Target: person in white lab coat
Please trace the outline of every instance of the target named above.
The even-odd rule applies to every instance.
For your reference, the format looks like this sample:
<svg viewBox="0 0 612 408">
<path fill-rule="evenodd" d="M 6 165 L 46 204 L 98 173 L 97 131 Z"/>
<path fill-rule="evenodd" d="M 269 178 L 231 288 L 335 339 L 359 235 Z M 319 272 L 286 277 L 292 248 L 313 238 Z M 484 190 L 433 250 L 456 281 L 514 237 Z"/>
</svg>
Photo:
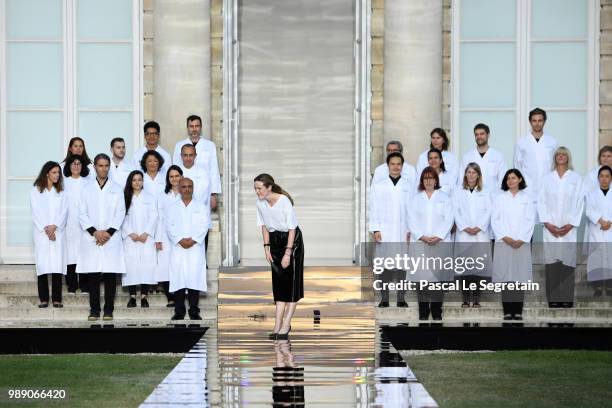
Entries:
<svg viewBox="0 0 612 408">
<path fill-rule="evenodd" d="M 371 185 L 375 184 L 379 181 L 388 179 L 389 173 L 389 168 L 387 162 L 385 162 L 376 167 L 372 178 Z M 409 180 L 412 184 L 416 183 L 416 171 L 415 167 L 404 161 L 401 171 L 401 175 L 403 180 Z M 403 155 L 403 145 L 398 140 L 392 140 L 386 143 L 386 154 L 387 156 L 393 153 L 399 153 Z"/>
<path fill-rule="evenodd" d="M 111 152 L 111 165 L 109 174 L 109 178 L 117 184 L 125 188 L 127 178 L 131 171 L 135 169 L 133 162 L 126 158 L 126 148 L 124 138 L 117 137 L 112 139 L 110 144 Z"/>
<path fill-rule="evenodd" d="M 135 151 L 132 161 L 135 170 L 137 169 L 142 161 L 144 155 L 147 151 L 152 150 L 156 151 L 163 159 L 163 161 L 159 169 L 164 176 L 172 163 L 170 154 L 160 145 L 160 138 L 161 132 L 159 124 L 154 121 L 149 121 L 143 126 L 144 133 L 145 145 Z"/>
<path fill-rule="evenodd" d="M 474 128 L 474 132 L 476 147 L 464 154 L 459 174 L 464 171 L 470 163 L 474 163 L 478 164 L 482 175 L 482 187 L 492 193 L 500 192 L 502 179 L 507 169 L 503 155 L 496 149 L 489 146 L 490 129 L 488 125 L 479 122 Z"/>
<path fill-rule="evenodd" d="M 502 192 L 494 198 L 491 220 L 491 224 L 496 238 L 493 265 L 492 282 L 527 282 L 532 279 L 532 261 L 530 243 L 533 233 L 536 215 L 536 208 L 532 197 L 524 191 L 527 186 L 522 173 L 517 169 L 509 169 L 505 174 L 502 183 Z M 522 315 L 524 299 L 524 291 L 503 290 L 502 297 L 504 320 L 522 320 Z"/>
<path fill-rule="evenodd" d="M 38 293 L 40 302 L 39 307 L 44 308 L 48 307 L 49 299 L 48 275 L 51 275 L 52 283 L 52 299 L 54 307 L 62 307 L 62 277 L 66 272 L 65 244 L 65 231 L 68 207 L 67 198 L 63 186 L 63 180 L 60 166 L 57 162 L 49 161 L 43 165 L 30 194 L 30 201 L 33 224 L 33 235 L 36 269 L 38 281 Z"/>
<path fill-rule="evenodd" d="M 480 166 L 476 163 L 468 163 L 464 173 L 462 188 L 456 189 L 453 198 L 456 208 L 455 219 L 456 227 L 454 253 L 456 258 L 463 257 L 477 258 L 481 257 L 486 260 L 484 268 L 473 267 L 465 270 L 457 271 L 458 275 L 465 283 L 465 288 L 472 284 L 476 284 L 476 290 L 462 289 L 463 302 L 461 307 L 468 308 L 472 301 L 472 307 L 480 308 L 480 291 L 479 286 L 480 280 L 490 278 L 491 274 L 489 263 L 491 256 L 489 234 L 490 221 L 492 208 L 491 198 L 489 192 L 483 188 L 483 177 Z"/>
<path fill-rule="evenodd" d="M 409 207 L 408 223 L 411 242 L 409 252 L 413 258 L 423 257 L 443 259 L 452 255 L 452 249 L 451 230 L 454 224 L 455 210 L 451 197 L 441 189 L 437 170 L 431 167 L 426 167 L 421 174 L 417 193 L 411 200 Z M 442 320 L 443 291 L 425 289 L 417 291 L 419 307 L 419 320 L 427 320 L 431 314 L 434 320 Z M 407 279 L 418 282 L 422 280 L 430 282 L 447 282 L 453 280 L 453 269 L 448 270 L 434 262 L 424 266 L 414 271 L 408 271 Z"/>
<path fill-rule="evenodd" d="M 181 150 L 183 145 L 188 144 L 193 144 L 196 148 L 197 156 L 195 165 L 204 169 L 210 177 L 210 205 L 212 210 L 216 209 L 217 205 L 217 194 L 221 194 L 221 184 L 217 156 L 216 145 L 211 141 L 201 136 L 202 128 L 202 121 L 200 117 L 196 115 L 190 115 L 186 120 L 188 137 L 176 143 L 173 155 L 173 164 L 182 165 Z"/>
<path fill-rule="evenodd" d="M 438 174 L 440 189 L 448 195 L 452 195 L 453 191 L 457 186 L 457 181 L 458 177 L 456 173 L 457 166 L 452 167 L 451 170 L 448 169 L 443 158 L 443 154 L 440 150 L 433 148 L 428 151 L 428 157 L 429 167 L 434 169 Z"/>
<path fill-rule="evenodd" d="M 553 153 L 558 146 L 557 140 L 549 134 L 545 133 L 544 128 L 547 118 L 547 113 L 538 107 L 529 112 L 529 120 L 531 128 L 531 132 L 517 141 L 514 152 L 514 166 L 523 174 L 525 178 L 531 184 L 530 188 L 535 192 L 539 191 L 542 180 L 545 174 L 549 173 L 553 163 Z"/>
<path fill-rule="evenodd" d="M 404 164 L 404 159 L 400 152 L 392 152 L 387 156 L 386 165 L 389 173 L 386 179 L 382 179 L 373 184 L 370 193 L 369 222 L 369 230 L 373 234 L 376 245 L 375 256 L 383 258 L 388 257 L 394 258 L 396 254 L 403 254 L 407 247 L 406 243 L 409 239 L 409 234 L 407 218 L 409 201 L 414 191 L 413 179 L 405 179 L 402 173 L 402 168 Z M 406 272 L 395 269 L 383 271 L 381 278 L 384 283 L 403 280 Z M 381 301 L 378 307 L 389 307 L 389 291 L 385 288 L 381 293 Z M 397 307 L 407 307 L 404 290 L 397 290 Z"/>
<path fill-rule="evenodd" d="M 612 167 L 612 146 L 608 145 L 604 145 L 599 151 L 598 156 L 598 165 L 590 171 L 587 175 L 585 180 L 587 193 L 588 192 L 599 189 L 599 185 L 598 174 L 600 168 L 605 165 Z M 585 236 L 586 239 L 586 233 Z"/>
<path fill-rule="evenodd" d="M 128 308 L 136 307 L 136 297 L 137 285 L 141 286 L 141 307 L 150 307 L 147 298 L 149 286 L 157 283 L 154 279 L 154 273 L 157 263 L 156 247 L 154 237 L 158 220 L 157 199 L 151 195 L 143 191 L 143 172 L 134 169 L 128 176 L 124 190 L 126 214 L 121 230 L 123 240 L 126 270 L 122 280 L 122 285 L 128 287 L 130 298 L 127 305 Z"/>
<path fill-rule="evenodd" d="M 184 177 L 180 182 L 181 199 L 172 205 L 167 212 L 167 232 L 172 245 L 170 268 L 170 292 L 174 292 L 175 306 L 175 313 L 171 320 L 183 320 L 186 312 L 185 303 L 185 290 L 189 301 L 189 316 L 191 320 L 201 320 L 199 305 L 200 291 L 207 291 L 206 272 L 206 255 L 204 247 L 204 237 L 210 225 L 209 211 L 201 201 L 193 199 L 193 181 Z"/>
<path fill-rule="evenodd" d="M 77 261 L 77 273 L 88 274 L 89 288 L 90 312 L 88 320 L 98 320 L 100 315 L 100 280 L 104 280 L 105 298 L 103 320 L 112 320 L 113 316 L 117 274 L 125 274 L 125 264 L 123 246 L 120 229 L 125 216 L 125 207 L 124 196 L 122 188 L 108 178 L 111 160 L 108 155 L 101 153 L 94 158 L 94 166 L 96 173 L 96 179 L 85 185 L 82 189 L 79 207 L 80 214 L 79 219 L 82 230 L 79 255 Z"/>
<path fill-rule="evenodd" d="M 537 208 L 540 221 L 544 226 L 543 237 L 547 300 L 550 308 L 563 307 L 569 308 L 573 306 L 575 272 L 577 253 L 577 230 L 580 224 L 584 207 L 584 192 L 583 178 L 573 170 L 572 160 L 570 151 L 565 147 L 558 147 L 553 156 L 553 171 L 545 175 L 542 182 L 537 203 Z"/>
<path fill-rule="evenodd" d="M 254 188 L 257 199 L 256 203 L 257 213 L 257 224 L 261 229 L 266 260 L 270 263 L 272 271 L 272 283 L 273 295 L 276 309 L 274 331 L 268 336 L 272 339 L 281 340 L 288 339 L 291 328 L 291 320 L 295 312 L 298 301 L 304 297 L 304 283 L 303 279 L 304 267 L 304 244 L 301 230 L 298 225 L 292 198 L 282 187 L 275 183 L 273 177 L 268 174 L 262 173 L 254 178 Z"/>
<path fill-rule="evenodd" d="M 442 158 L 445 164 L 445 167 L 448 172 L 456 175 L 458 174 L 459 166 L 458 159 L 454 154 L 449 151 L 450 146 L 450 142 L 445 130 L 441 128 L 435 128 L 430 133 L 430 144 L 429 148 L 420 154 L 417 161 L 416 170 L 416 180 L 418 181 L 422 172 L 425 167 L 432 166 L 429 162 L 429 151 L 434 148 L 442 152 Z"/>
<path fill-rule="evenodd" d="M 195 146 L 189 143 L 190 144 L 184 144 L 181 148 L 181 162 L 180 166 L 183 172 L 183 176 L 191 179 L 194 183 L 194 199 L 201 201 L 210 209 L 210 200 L 211 196 L 210 191 L 213 181 L 206 167 L 202 166 L 196 166 L 195 162 L 197 158 L 197 152 Z M 205 248 L 208 249 L 208 232 L 205 238 Z"/>
<path fill-rule="evenodd" d="M 166 186 L 163 195 L 158 196 L 158 213 L 159 217 L 155 235 L 155 240 L 157 252 L 157 266 L 155 270 L 154 280 L 162 286 L 167 299 L 167 307 L 174 308 L 175 304 L 173 295 L 170 291 L 170 286 L 169 282 L 172 244 L 168 236 L 167 227 L 167 213 L 170 207 L 181 199 L 181 195 L 179 189 L 179 185 L 183 175 L 182 169 L 176 165 L 171 165 L 166 176 Z"/>
<path fill-rule="evenodd" d="M 603 295 L 605 289 L 605 294 L 609 296 L 612 295 L 612 194 L 610 191 L 610 186 L 612 179 L 612 170 L 610 166 L 604 165 L 599 169 L 598 173 L 599 189 L 591 191 L 587 197 L 586 213 L 588 220 L 588 226 L 589 252 L 587 262 L 587 278 L 589 282 L 593 282 L 594 288 L 594 297 L 599 297 Z"/>
<path fill-rule="evenodd" d="M 144 153 L 140 162 L 140 166 L 144 174 L 144 191 L 157 198 L 159 196 L 163 193 L 165 186 L 165 179 L 166 173 L 161 171 L 160 169 L 164 168 L 165 160 L 156 150 L 150 150 Z"/>
<path fill-rule="evenodd" d="M 88 182 L 89 168 L 83 165 L 81 156 L 77 155 L 72 155 L 66 162 L 63 171 L 65 192 L 67 196 L 68 206 L 68 211 L 66 229 L 66 256 L 67 268 L 66 281 L 68 293 L 75 294 L 77 289 L 80 289 L 82 293 L 88 292 L 87 274 L 76 274 L 76 264 L 80 246 L 81 236 L 81 229 L 79 219 L 79 206 L 82 187 Z"/>
<path fill-rule="evenodd" d="M 85 146 L 84 140 L 79 137 L 74 137 L 70 139 L 66 155 L 64 159 L 60 164 L 63 173 L 64 167 L 67 161 L 71 156 L 76 155 L 80 156 L 82 164 L 89 169 L 88 175 L 87 177 L 91 180 L 95 179 L 95 173 L 92 162 L 87 153 Z"/>
</svg>

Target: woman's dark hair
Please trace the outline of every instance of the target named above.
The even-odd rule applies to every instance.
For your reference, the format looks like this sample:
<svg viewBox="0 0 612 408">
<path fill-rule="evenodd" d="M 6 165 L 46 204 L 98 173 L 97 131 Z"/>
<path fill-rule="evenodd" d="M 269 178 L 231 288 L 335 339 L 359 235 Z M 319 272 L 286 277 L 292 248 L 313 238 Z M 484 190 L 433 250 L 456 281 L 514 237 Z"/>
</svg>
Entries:
<svg viewBox="0 0 612 408">
<path fill-rule="evenodd" d="M 438 174 L 436 170 L 429 166 L 425 168 L 424 168 L 420 176 L 419 186 L 418 187 L 418 191 L 423 191 L 425 190 L 424 181 L 425 176 L 432 176 L 435 180 L 435 184 L 434 189 L 436 190 L 440 188 L 440 183 Z"/>
<path fill-rule="evenodd" d="M 88 155 L 86 151 L 85 144 L 84 140 L 82 138 L 78 137 L 74 137 L 70 139 L 70 140 L 65 159 L 63 161 L 64 163 L 73 155 L 70 150 L 70 149 L 74 143 L 74 142 L 79 141 L 83 144 L 83 152 L 81 155 L 81 162 L 83 165 L 83 167 L 87 167 L 88 165 L 92 163 L 92 162 Z"/>
<path fill-rule="evenodd" d="M 386 161 L 387 165 L 388 165 L 391 159 L 391 158 L 398 157 L 401 159 L 402 165 L 404 162 L 404 158 L 402 154 L 398 152 L 394 152 L 392 153 L 391 153 L 387 156 Z"/>
<path fill-rule="evenodd" d="M 158 160 L 159 164 L 158 171 L 160 171 L 164 164 L 164 160 L 160 153 L 154 150 L 148 150 L 148 151 L 144 153 L 142 158 L 140 162 L 140 165 L 143 172 L 146 172 L 146 161 L 149 156 L 153 156 Z"/>
<path fill-rule="evenodd" d="M 276 184 L 272 176 L 265 173 L 263 173 L 258 175 L 258 176 L 254 178 L 254 182 L 262 182 L 265 187 L 271 187 L 272 192 L 279 194 L 285 195 L 290 201 L 293 206 L 294 202 L 291 196 L 280 186 Z"/>
<path fill-rule="evenodd" d="M 449 149 L 449 139 L 444 129 L 440 128 L 434 128 L 430 133 L 430 137 L 436 134 L 440 135 L 444 140 L 442 148 L 445 151 Z M 430 144 L 430 148 L 434 148 L 433 144 L 431 142 Z"/>
<path fill-rule="evenodd" d="M 72 155 L 72 156 L 66 159 L 63 171 L 63 175 L 68 178 L 72 176 L 71 170 L 70 168 L 73 163 L 78 160 L 82 165 L 81 168 L 80 176 L 82 177 L 86 177 L 88 176 L 90 171 L 88 166 L 84 165 L 83 164 L 83 160 L 82 156 L 78 155 Z"/>
<path fill-rule="evenodd" d="M 173 165 L 171 166 L 170 166 L 166 174 L 166 176 L 165 181 L 166 179 L 165 193 L 167 194 L 172 188 L 170 181 L 169 176 L 170 171 L 173 170 L 177 171 L 180 175 L 183 175 L 183 172 L 181 168 L 177 165 Z"/>
<path fill-rule="evenodd" d="M 428 151 L 427 156 L 427 160 L 429 163 L 429 156 L 432 152 L 438 154 L 440 159 L 440 169 L 443 171 L 441 172 L 446 172 L 445 165 L 443 158 L 442 151 L 438 150 L 440 149 L 434 148 L 433 147 Z"/>
<path fill-rule="evenodd" d="M 53 168 L 57 167 L 60 171 L 60 175 L 58 181 L 53 185 L 58 193 L 63 191 L 63 181 L 61 169 L 59 163 L 52 161 L 47 161 L 42 167 L 37 178 L 36 179 L 33 184 L 39 191 L 41 193 L 47 188 L 48 180 L 48 175 Z"/>
<path fill-rule="evenodd" d="M 504 192 L 509 190 L 509 188 L 507 184 L 507 179 L 510 174 L 513 174 L 520 178 L 521 180 L 519 184 L 519 190 L 524 190 L 527 186 L 525 180 L 520 170 L 516 169 L 509 169 L 505 174 L 502 183 L 501 188 Z"/>
<path fill-rule="evenodd" d="M 124 189 L 125 210 L 127 214 L 131 204 L 134 192 L 132 185 L 133 178 L 137 175 L 140 175 L 144 182 L 144 177 L 143 173 L 139 170 L 133 170 L 128 175 Z"/>
<path fill-rule="evenodd" d="M 610 166 L 604 165 L 603 166 L 602 165 L 598 171 L 598 177 L 604 171 L 608 171 L 612 176 L 612 168 Z"/>
</svg>

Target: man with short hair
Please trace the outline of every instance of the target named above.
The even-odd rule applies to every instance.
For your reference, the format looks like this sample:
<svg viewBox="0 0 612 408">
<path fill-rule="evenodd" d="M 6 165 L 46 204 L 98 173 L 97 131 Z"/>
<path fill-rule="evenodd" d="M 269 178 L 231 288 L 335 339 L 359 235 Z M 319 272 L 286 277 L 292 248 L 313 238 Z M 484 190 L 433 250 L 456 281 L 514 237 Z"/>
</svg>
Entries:
<svg viewBox="0 0 612 408">
<path fill-rule="evenodd" d="M 189 303 L 189 316 L 191 320 L 201 320 L 198 306 L 200 291 L 207 291 L 206 272 L 206 259 L 204 247 L 204 237 L 210 226 L 209 209 L 201 201 L 193 199 L 193 191 L 194 185 L 191 179 L 184 177 L 179 184 L 181 199 L 173 204 L 167 211 L 167 232 L 172 245 L 170 267 L 170 292 L 174 292 L 175 302 L 175 312 L 172 320 L 183 320 L 186 314 L 185 301 L 185 293 L 186 289 Z"/>
<path fill-rule="evenodd" d="M 371 185 L 373 185 L 378 182 L 386 179 L 389 175 L 389 168 L 386 162 L 376 167 L 372 178 Z M 416 180 L 416 171 L 415 167 L 404 161 L 401 171 L 401 176 L 406 180 L 414 184 Z M 403 146 L 401 142 L 396 140 L 392 140 L 386 143 L 386 156 L 396 152 L 402 154 L 403 154 Z"/>
<path fill-rule="evenodd" d="M 525 179 L 529 190 L 533 192 L 539 191 L 541 181 L 545 174 L 551 171 L 552 167 L 553 153 L 558 146 L 557 140 L 552 136 L 544 132 L 544 128 L 547 118 L 546 112 L 540 108 L 536 108 L 529 112 L 529 120 L 531 128 L 531 133 L 517 140 L 514 153 L 514 167 L 521 171 Z"/>
<path fill-rule="evenodd" d="M 194 145 L 196 149 L 197 158 L 195 162 L 196 166 L 201 167 L 208 173 L 210 180 L 210 203 L 211 209 L 215 209 L 217 205 L 217 199 L 216 195 L 222 192 L 215 144 L 211 141 L 206 139 L 201 136 L 202 126 L 202 121 L 200 117 L 196 115 L 191 115 L 186 119 L 188 137 L 176 143 L 173 156 L 173 163 L 180 166 L 182 162 L 181 155 L 181 149 L 183 145 L 188 144 Z"/>
<path fill-rule="evenodd" d="M 100 315 L 100 279 L 104 280 L 104 320 L 112 320 L 113 316 L 116 289 L 117 275 L 125 273 L 125 267 L 122 238 L 120 229 L 125 216 L 125 205 L 123 189 L 118 185 L 108 178 L 111 161 L 107 154 L 98 154 L 94 160 L 94 167 L 96 174 L 95 180 L 84 185 L 82 189 L 79 207 L 79 220 L 82 230 L 79 256 L 78 254 L 76 273 L 88 273 L 90 309 L 89 321 L 98 320 Z"/>
<path fill-rule="evenodd" d="M 149 150 L 155 150 L 161 155 L 164 160 L 164 165 L 159 170 L 165 179 L 167 171 L 171 164 L 171 155 L 159 145 L 161 132 L 160 125 L 154 121 L 150 121 L 145 124 L 143 129 L 144 131 L 145 146 L 138 149 L 133 156 L 133 162 L 136 169 L 142 170 L 140 163 L 144 154 Z"/>
<path fill-rule="evenodd" d="M 112 139 L 110 145 L 112 157 L 111 158 L 111 164 L 109 174 L 109 178 L 123 188 L 125 187 L 125 184 L 130 172 L 134 169 L 133 163 L 126 159 L 125 160 L 126 148 L 124 138 L 117 137 Z"/>
<path fill-rule="evenodd" d="M 501 190 L 501 186 L 503 178 L 507 169 L 503 155 L 499 151 L 494 148 L 489 146 L 490 129 L 488 125 L 479 122 L 474 128 L 474 132 L 476 147 L 465 153 L 462 160 L 461 171 L 458 182 L 462 185 L 465 170 L 469 163 L 475 163 L 479 165 L 482 175 L 483 188 L 495 193 Z"/>
</svg>

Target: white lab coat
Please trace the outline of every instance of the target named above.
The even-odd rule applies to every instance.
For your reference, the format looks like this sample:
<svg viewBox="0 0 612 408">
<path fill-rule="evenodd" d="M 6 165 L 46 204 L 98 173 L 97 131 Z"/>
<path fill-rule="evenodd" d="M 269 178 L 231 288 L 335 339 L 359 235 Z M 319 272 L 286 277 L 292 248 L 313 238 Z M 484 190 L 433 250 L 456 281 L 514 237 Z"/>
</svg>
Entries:
<svg viewBox="0 0 612 408">
<path fill-rule="evenodd" d="M 410 256 L 415 258 L 423 256 L 444 258 L 452 256 L 452 247 L 451 230 L 454 223 L 455 213 L 455 207 L 450 196 L 439 189 L 434 191 L 430 199 L 424 190 L 413 196 L 409 205 L 408 222 L 411 243 L 409 249 Z M 407 280 L 449 281 L 453 279 L 453 270 L 421 268 L 417 271 L 408 271 Z M 422 236 L 434 236 L 443 239 L 437 245 L 431 246 L 419 240 Z"/>
<path fill-rule="evenodd" d="M 167 230 L 172 246 L 170 265 L 170 292 L 174 292 L 184 288 L 201 291 L 207 291 L 206 272 L 206 257 L 204 243 L 206 233 L 210 226 L 209 211 L 201 201 L 193 200 L 186 206 L 180 199 L 170 207 L 167 214 Z M 197 243 L 187 250 L 178 244 L 181 239 L 190 237 Z"/>
<path fill-rule="evenodd" d="M 492 282 L 507 282 L 514 281 L 525 282 L 532 279 L 532 261 L 530 245 L 535 223 L 536 207 L 531 196 L 522 190 L 514 196 L 508 190 L 497 195 L 493 204 L 491 220 L 491 225 L 496 238 L 493 265 Z M 509 237 L 516 240 L 521 240 L 525 243 L 518 249 L 513 248 L 502 241 L 502 237 Z"/>
<path fill-rule="evenodd" d="M 64 178 L 64 186 L 68 204 L 68 211 L 66 229 L 66 246 L 67 250 L 66 259 L 67 265 L 72 265 L 77 263 L 80 246 L 82 229 L 80 225 L 79 216 L 79 207 L 82 189 L 84 185 L 91 182 L 89 179 L 81 177 L 75 179 L 71 177 Z"/>
<path fill-rule="evenodd" d="M 415 167 L 406 162 L 403 163 L 401 174 L 401 178 L 408 180 L 412 184 L 418 183 Z M 376 167 L 372 179 L 371 185 L 375 184 L 382 180 L 389 178 L 389 173 L 388 164 L 384 163 Z"/>
<path fill-rule="evenodd" d="M 606 231 L 602 230 L 598 222 L 602 218 L 607 221 L 612 220 L 612 192 L 609 191 L 605 196 L 599 187 L 597 190 L 591 191 L 587 197 L 586 213 L 588 220 L 588 225 L 589 253 L 587 261 L 587 280 L 594 281 L 612 279 L 612 228 Z"/>
<path fill-rule="evenodd" d="M 121 228 L 125 215 L 125 206 L 123 190 L 114 182 L 108 179 L 102 189 L 95 180 L 82 187 L 79 209 L 80 214 L 79 219 L 82 230 L 79 255 L 77 261 L 76 273 L 125 273 L 125 264 Z M 94 237 L 86 230 L 92 226 L 97 230 L 106 230 L 113 227 L 116 231 L 110 239 L 102 246 L 97 245 Z"/>
<path fill-rule="evenodd" d="M 529 186 L 538 192 L 544 175 L 550 172 L 552 168 L 553 156 L 555 150 L 558 146 L 557 140 L 549 134 L 544 133 L 538 143 L 531 133 L 518 140 L 515 146 L 514 157 L 514 167 L 518 169 L 533 185 Z"/>
<path fill-rule="evenodd" d="M 584 207 L 584 188 L 582 176 L 571 170 L 566 171 L 560 178 L 556 170 L 544 175 L 537 202 L 537 211 L 541 223 L 550 223 L 558 227 L 570 224 L 575 227 L 563 237 L 555 238 L 544 226 L 543 233 L 544 264 L 550 264 L 560 261 L 564 264 L 572 267 L 576 267 L 577 231 L 580 224 Z"/>
<path fill-rule="evenodd" d="M 451 175 L 451 174 L 457 177 L 459 166 L 458 160 L 454 154 L 448 151 L 442 151 L 442 156 L 445 166 L 447 172 Z M 418 158 L 416 168 L 416 176 L 419 181 L 423 169 L 429 166 L 428 161 L 428 153 L 430 149 L 429 149 L 421 153 Z M 457 183 L 454 180 L 453 183 Z"/>
<path fill-rule="evenodd" d="M 59 274 L 66 274 L 66 242 L 65 231 L 68 209 L 67 196 L 64 191 L 58 193 L 54 187 L 50 190 L 45 188 L 41 194 L 36 186 L 31 189 L 30 197 L 33 225 L 33 236 L 36 268 L 37 276 L 54 273 Z M 44 228 L 49 225 L 55 225 L 57 228 L 55 232 L 56 240 L 52 242 L 44 232 Z"/>
<path fill-rule="evenodd" d="M 155 150 L 161 155 L 164 160 L 164 164 L 159 171 L 164 179 L 169 168 L 172 164 L 172 159 L 169 153 L 159 145 Z M 143 156 L 148 150 L 147 146 L 143 146 L 136 151 L 133 156 L 132 160 L 134 169 L 138 169 L 144 172 L 146 171 L 141 168 L 141 161 Z"/>
<path fill-rule="evenodd" d="M 210 185 L 211 193 L 221 194 L 221 184 L 217 156 L 217 152 L 215 144 L 211 141 L 203 137 L 202 136 L 196 145 L 196 154 L 195 165 L 204 168 L 210 176 Z M 186 144 L 192 144 L 191 139 L 187 138 L 176 143 L 173 156 L 173 163 L 182 167 L 181 148 Z"/>
<path fill-rule="evenodd" d="M 458 177 L 457 172 L 456 174 L 457 167 L 455 167 L 451 170 L 447 170 L 443 172 L 439 173 L 440 190 L 447 194 L 447 195 L 452 196 L 454 191 L 457 187 L 457 183 Z M 418 188 L 418 183 L 416 187 Z"/>
<path fill-rule="evenodd" d="M 414 191 L 413 183 L 402 176 L 395 186 L 389 177 L 378 182 L 372 186 L 370 194 L 370 199 L 369 228 L 370 232 L 380 231 L 383 242 L 405 242 L 409 231 L 407 218 L 410 199 Z"/>
<path fill-rule="evenodd" d="M 486 153 L 482 157 L 476 148 L 465 153 L 463 157 L 461 167 L 458 173 L 458 184 L 461 189 L 465 171 L 469 163 L 475 163 L 479 165 L 481 170 L 484 189 L 494 192 L 500 191 L 502 182 L 507 168 L 503 155 L 497 150 L 491 147 L 490 146 Z"/>
<path fill-rule="evenodd" d="M 158 219 L 155 236 L 155 242 L 161 242 L 162 246 L 161 250 L 157 252 L 157 266 L 155 270 L 154 279 L 157 282 L 168 282 L 170 278 L 169 277 L 172 244 L 168 236 L 167 227 L 167 214 L 170 207 L 182 198 L 179 194 L 175 194 L 173 190 L 158 197 Z"/>
<path fill-rule="evenodd" d="M 145 172 L 143 172 L 144 176 L 143 177 L 143 190 L 149 194 L 157 198 L 164 193 L 165 187 L 166 186 L 165 173 L 163 174 L 159 170 L 154 179 Z"/>
<path fill-rule="evenodd" d="M 201 201 L 210 208 L 211 182 L 210 174 L 208 172 L 206 168 L 200 167 L 194 164 L 191 168 L 187 168 L 181 165 L 181 170 L 182 168 L 184 178 L 190 178 L 194 183 L 193 198 Z"/>
<path fill-rule="evenodd" d="M 157 263 L 157 258 L 154 235 L 156 230 L 158 219 L 157 206 L 157 202 L 156 198 L 143 191 L 138 195 L 133 195 L 131 204 L 121 228 L 124 249 L 126 272 L 122 280 L 122 285 L 126 286 L 144 284 L 152 284 L 157 283 L 154 278 L 155 270 Z M 149 236 L 145 243 L 139 242 L 135 242 L 128 236 L 133 233 L 139 235 L 146 232 Z"/>
<path fill-rule="evenodd" d="M 133 170 L 140 169 L 139 165 L 135 168 L 132 163 L 128 159 L 124 159 L 118 166 L 111 160 L 109 172 L 109 178 L 123 189 L 125 189 L 126 182 L 129 175 Z"/>
</svg>

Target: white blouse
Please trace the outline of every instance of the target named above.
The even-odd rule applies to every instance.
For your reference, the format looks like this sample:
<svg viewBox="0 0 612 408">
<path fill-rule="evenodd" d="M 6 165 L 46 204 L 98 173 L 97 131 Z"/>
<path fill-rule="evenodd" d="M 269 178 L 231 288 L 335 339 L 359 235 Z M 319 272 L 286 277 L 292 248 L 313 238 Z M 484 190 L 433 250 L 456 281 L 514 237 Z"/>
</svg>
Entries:
<svg viewBox="0 0 612 408">
<path fill-rule="evenodd" d="M 277 231 L 281 231 L 285 232 L 291 229 L 296 229 L 298 225 L 293 207 L 289 199 L 284 195 L 280 195 L 279 200 L 272 206 L 270 206 L 267 200 L 257 200 L 257 225 L 261 226 L 265 225 L 269 232 Z"/>
</svg>

